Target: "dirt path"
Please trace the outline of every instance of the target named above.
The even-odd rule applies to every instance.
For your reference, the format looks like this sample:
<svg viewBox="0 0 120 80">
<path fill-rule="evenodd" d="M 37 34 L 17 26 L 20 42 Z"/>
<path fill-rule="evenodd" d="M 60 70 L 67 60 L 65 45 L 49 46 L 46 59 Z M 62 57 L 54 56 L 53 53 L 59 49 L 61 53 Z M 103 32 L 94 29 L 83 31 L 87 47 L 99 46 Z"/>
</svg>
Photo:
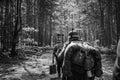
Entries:
<svg viewBox="0 0 120 80">
<path fill-rule="evenodd" d="M 49 64 L 50 66 L 52 59 L 51 61 L 52 55 L 50 53 L 46 53 L 46 54 L 41 55 L 43 56 L 38 56 L 34 55 L 30 57 L 28 57 L 28 60 L 21 62 L 18 64 L 1 64 L 0 67 L 0 80 L 53 80 L 49 78 L 57 77 L 56 73 L 55 75 L 49 75 Z M 110 56 L 104 55 L 102 55 L 102 61 L 104 73 L 104 80 L 111 80 L 112 76 L 112 72 L 113 64 L 114 63 Z M 57 78 L 56 80 L 58 80 Z"/>
<path fill-rule="evenodd" d="M 103 73 L 104 79 L 105 80 L 112 80 L 112 72 L 114 64 L 114 62 L 113 58 L 115 58 L 115 55 L 109 55 L 103 54 L 102 57 L 102 67 L 104 74 Z"/>
<path fill-rule="evenodd" d="M 29 59 L 23 62 L 18 63 L 20 64 L 6 64 L 8 63 L 4 64 L 1 64 L 0 67 L 0 80 L 48 80 L 50 79 L 49 70 L 49 66 L 51 63 L 51 56 L 48 52 L 48 54 L 45 54 L 41 56 L 37 56 L 33 55 L 34 56 L 27 58 Z"/>
</svg>

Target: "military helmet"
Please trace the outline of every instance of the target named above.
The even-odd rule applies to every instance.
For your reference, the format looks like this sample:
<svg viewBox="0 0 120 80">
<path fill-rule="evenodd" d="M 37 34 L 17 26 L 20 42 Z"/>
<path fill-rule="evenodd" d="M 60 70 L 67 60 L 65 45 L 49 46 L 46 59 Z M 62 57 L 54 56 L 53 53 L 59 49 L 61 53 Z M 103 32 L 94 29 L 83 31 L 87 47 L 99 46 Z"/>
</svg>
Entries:
<svg viewBox="0 0 120 80">
<path fill-rule="evenodd" d="M 79 34 L 75 31 L 70 31 L 69 34 L 69 36 L 73 36 L 72 35 L 74 36 Z"/>
<path fill-rule="evenodd" d="M 73 30 L 69 32 L 69 39 L 72 40 L 79 40 L 79 36 L 77 31 Z"/>
<path fill-rule="evenodd" d="M 57 43 L 62 43 L 62 38 L 64 35 L 65 34 L 57 33 Z"/>
</svg>

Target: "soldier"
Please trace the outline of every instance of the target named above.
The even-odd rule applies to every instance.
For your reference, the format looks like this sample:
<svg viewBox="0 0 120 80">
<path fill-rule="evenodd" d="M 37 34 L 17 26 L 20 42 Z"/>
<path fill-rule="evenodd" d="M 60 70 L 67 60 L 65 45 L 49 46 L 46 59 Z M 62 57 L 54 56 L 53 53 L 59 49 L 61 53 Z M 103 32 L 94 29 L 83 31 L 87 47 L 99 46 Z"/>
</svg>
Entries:
<svg viewBox="0 0 120 80">
<path fill-rule="evenodd" d="M 60 63 L 58 59 L 58 56 L 62 49 L 63 45 L 63 36 L 65 35 L 61 34 L 57 34 L 57 43 L 54 47 L 53 52 L 53 57 L 52 61 L 54 64 L 54 56 L 55 58 L 57 67 L 58 77 L 62 76 L 61 75 L 60 72 L 61 74 L 60 69 L 59 63 L 60 65 Z"/>
<path fill-rule="evenodd" d="M 73 36 L 76 35 L 76 33 L 74 34 L 73 30 L 73 28 L 71 32 L 70 30 L 68 37 L 68 41 L 65 42 L 61 51 L 59 55 L 58 54 L 59 61 L 63 62 L 64 54 L 66 48 L 71 42 L 73 38 Z"/>
<path fill-rule="evenodd" d="M 60 52 L 62 48 L 62 46 L 63 46 L 61 41 L 57 41 L 57 43 L 54 47 L 53 52 L 53 56 L 52 63 L 54 63 L 54 56 L 55 58 L 57 66 L 58 76 L 59 78 L 60 76 L 60 71 L 59 66 L 58 55 Z"/>
<path fill-rule="evenodd" d="M 117 48 L 117 55 L 116 60 L 114 65 L 113 74 L 113 80 L 120 80 L 120 40 L 119 40 Z"/>
<path fill-rule="evenodd" d="M 54 46 L 53 53 L 52 63 L 54 63 L 54 57 L 55 57 L 57 61 L 58 59 L 58 55 L 60 52 L 63 46 L 62 42 L 61 38 L 62 40 L 63 34 L 59 34 L 58 32 L 57 37 L 57 44 Z"/>
<path fill-rule="evenodd" d="M 102 78 L 101 77 L 103 72 L 102 71 L 101 57 L 98 51 L 93 48 L 92 47 L 88 45 L 84 45 L 82 42 L 82 41 L 79 40 L 79 36 L 78 36 L 77 32 L 73 31 L 69 34 L 72 35 L 71 43 L 68 45 L 65 51 L 64 56 L 63 67 L 63 71 L 64 79 L 62 80 L 94 80 L 95 76 L 98 77 Z"/>
</svg>

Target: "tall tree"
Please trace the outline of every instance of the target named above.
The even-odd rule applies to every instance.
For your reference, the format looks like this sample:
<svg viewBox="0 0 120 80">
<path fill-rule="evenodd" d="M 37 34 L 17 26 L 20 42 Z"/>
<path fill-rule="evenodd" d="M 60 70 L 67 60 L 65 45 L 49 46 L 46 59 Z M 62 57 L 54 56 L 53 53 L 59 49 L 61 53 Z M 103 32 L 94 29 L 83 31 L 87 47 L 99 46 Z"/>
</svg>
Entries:
<svg viewBox="0 0 120 80">
<path fill-rule="evenodd" d="M 120 37 L 120 0 L 115 0 L 116 13 L 116 20 L 117 32 L 117 43 Z"/>
<path fill-rule="evenodd" d="M 17 0 L 16 5 L 17 9 L 16 7 L 16 15 L 14 28 L 12 42 L 12 47 L 11 54 L 9 54 L 13 57 L 17 55 L 16 48 L 17 42 L 18 44 L 19 36 L 19 32 L 20 32 L 22 28 L 21 23 L 21 4 L 22 0 Z"/>
</svg>

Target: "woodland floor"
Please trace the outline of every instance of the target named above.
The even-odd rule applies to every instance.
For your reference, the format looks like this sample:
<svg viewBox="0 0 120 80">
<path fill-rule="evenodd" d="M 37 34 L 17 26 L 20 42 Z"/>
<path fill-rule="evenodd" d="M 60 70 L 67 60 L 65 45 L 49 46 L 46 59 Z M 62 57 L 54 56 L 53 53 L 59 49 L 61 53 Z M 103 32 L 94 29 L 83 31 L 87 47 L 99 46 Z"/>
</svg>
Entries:
<svg viewBox="0 0 120 80">
<path fill-rule="evenodd" d="M 55 78 L 57 77 L 56 73 L 55 75 L 49 75 L 49 64 L 50 66 L 52 59 L 51 61 L 52 56 L 51 53 L 53 52 L 48 52 L 41 55 L 37 54 L 27 56 L 27 59 L 26 60 L 12 59 L 11 62 L 0 63 L 0 80 L 61 80 L 59 79 L 52 79 Z M 108 56 L 110 55 L 102 54 L 102 61 L 104 73 L 104 80 L 112 80 L 112 70 L 114 61 L 113 58 L 114 55 Z"/>
</svg>

